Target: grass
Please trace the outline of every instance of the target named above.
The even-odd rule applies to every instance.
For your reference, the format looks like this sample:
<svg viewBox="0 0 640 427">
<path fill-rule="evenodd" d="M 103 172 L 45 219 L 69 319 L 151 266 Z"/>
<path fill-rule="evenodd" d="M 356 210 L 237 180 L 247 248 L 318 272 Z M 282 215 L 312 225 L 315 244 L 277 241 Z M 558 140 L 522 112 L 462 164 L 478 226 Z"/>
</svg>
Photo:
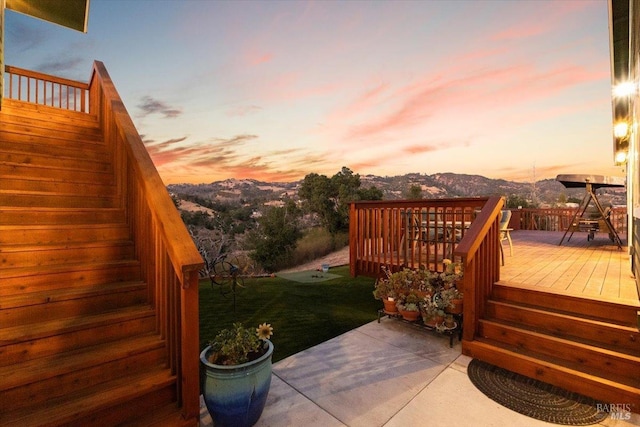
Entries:
<svg viewBox="0 0 640 427">
<path fill-rule="evenodd" d="M 330 272 L 342 276 L 325 282 L 309 284 L 295 282 L 277 277 L 261 278 L 246 280 L 243 288 L 237 288 L 236 297 L 236 308 L 234 312 L 232 295 L 222 295 L 217 285 L 212 286 L 208 279 L 201 281 L 199 289 L 200 301 L 200 338 L 201 350 L 220 331 L 238 321 L 248 326 L 263 323 L 270 323 L 274 329 L 272 340 L 275 347 L 273 357 L 274 362 L 316 345 L 376 319 L 380 303 L 373 298 L 372 294 L 374 279 L 366 277 L 350 278 L 348 266 L 331 268 Z"/>
</svg>

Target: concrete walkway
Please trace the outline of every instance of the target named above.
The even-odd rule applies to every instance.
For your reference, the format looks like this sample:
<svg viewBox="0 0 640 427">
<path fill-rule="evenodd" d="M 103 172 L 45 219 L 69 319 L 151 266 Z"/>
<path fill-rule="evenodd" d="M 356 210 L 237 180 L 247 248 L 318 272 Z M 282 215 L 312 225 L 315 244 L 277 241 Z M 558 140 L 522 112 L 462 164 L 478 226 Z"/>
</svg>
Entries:
<svg viewBox="0 0 640 427">
<path fill-rule="evenodd" d="M 396 320 L 384 318 L 380 323 L 375 321 L 274 364 L 271 388 L 265 410 L 255 427 L 308 426 L 330 427 L 335 426 L 365 427 L 424 426 L 522 427 L 557 426 L 527 417 L 501 406 L 478 391 L 468 378 L 466 369 L 470 359 L 460 354 L 460 345 L 455 338 L 453 348 L 449 348 L 449 338 L 436 333 L 420 329 Z M 611 427 L 640 426 L 640 415 L 631 413 L 631 420 L 623 421 L 607 418 L 601 425 Z M 208 427 L 214 425 L 203 403 L 201 425 Z"/>
</svg>

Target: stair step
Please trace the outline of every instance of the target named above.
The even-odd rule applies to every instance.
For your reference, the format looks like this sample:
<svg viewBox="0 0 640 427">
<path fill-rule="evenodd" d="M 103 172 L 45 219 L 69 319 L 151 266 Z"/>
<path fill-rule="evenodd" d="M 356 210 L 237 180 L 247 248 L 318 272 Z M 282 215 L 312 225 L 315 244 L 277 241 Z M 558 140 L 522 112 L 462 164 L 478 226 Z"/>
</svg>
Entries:
<svg viewBox="0 0 640 427">
<path fill-rule="evenodd" d="M 132 318 L 139 317 L 154 316 L 153 310 L 148 305 L 139 305 L 141 306 L 127 307 L 114 311 L 88 316 L 71 317 L 60 319 L 56 319 L 45 323 L 22 325 L 0 329 L 0 346 L 65 334 L 72 333 L 81 330 L 91 329 L 105 325 L 123 322 Z"/>
<path fill-rule="evenodd" d="M 60 332 L 42 325 L 35 327 L 33 334 L 29 330 L 29 325 L 22 327 L 15 327 L 5 330 L 0 330 L 0 366 L 12 365 L 49 356 L 53 353 L 63 353 L 97 345 L 114 342 L 139 335 L 144 335 L 155 332 L 156 326 L 156 318 L 152 310 L 143 306 L 104 314 L 80 321 L 78 325 L 69 325 L 68 322 L 60 321 L 53 322 L 64 329 Z M 31 334 L 22 338 L 19 334 L 26 329 Z"/>
<path fill-rule="evenodd" d="M 33 225 L 57 225 L 61 224 L 70 225 L 81 225 L 109 223 L 123 223 L 126 219 L 125 213 L 123 209 L 118 207 L 104 208 L 71 208 L 49 207 L 33 207 L 26 210 L 22 207 L 14 207 L 0 206 L 0 225 L 14 225 L 18 224 Z"/>
<path fill-rule="evenodd" d="M 0 375 L 4 378 L 0 388 L 3 398 L 0 407 L 0 412 L 13 411 L 45 404 L 52 399 L 57 399 L 69 394 L 76 394 L 81 391 L 106 383 L 113 379 L 145 372 L 155 368 L 162 368 L 166 353 L 165 343 L 156 335 L 148 335 L 136 337 L 63 354 L 55 354 L 48 357 L 27 361 L 18 365 L 0 367 Z"/>
<path fill-rule="evenodd" d="M 97 124 L 89 126 L 80 126 L 60 121 L 49 121 L 32 118 L 21 117 L 7 114 L 2 114 L 2 120 L 3 126 L 0 138 L 11 133 L 38 137 L 49 138 L 53 135 L 57 138 L 65 140 L 71 140 L 87 142 L 100 142 L 102 139 L 102 134 L 100 129 Z"/>
<path fill-rule="evenodd" d="M 2 327 L 11 327 L 70 317 L 95 314 L 128 306 L 134 306 L 143 304 L 147 302 L 147 285 L 139 280 L 132 282 L 122 282 L 90 287 L 76 288 L 48 289 L 43 291 L 5 296 L 0 301 L 0 318 Z"/>
<path fill-rule="evenodd" d="M 99 126 L 97 118 L 95 114 L 64 109 L 43 105 L 10 99 L 3 99 L 1 114 L 4 116 L 37 117 L 46 121 L 52 121 L 69 122 L 81 126 Z"/>
<path fill-rule="evenodd" d="M 0 161 L 0 179 L 4 180 L 16 180 L 71 183 L 78 184 L 88 184 L 111 185 L 115 183 L 113 175 L 110 171 L 106 171 L 92 170 L 88 168 L 83 168 L 84 161 L 79 161 L 77 166 L 65 165 L 64 168 L 46 165 L 19 164 L 3 162 Z"/>
<path fill-rule="evenodd" d="M 2 156 L 0 158 L 4 160 L 13 159 L 23 160 L 22 163 L 29 163 L 31 158 L 50 158 L 59 157 L 62 159 L 71 159 L 77 161 L 98 162 L 111 163 L 111 155 L 103 144 L 89 143 L 79 143 L 75 141 L 70 141 L 52 138 L 37 138 L 33 136 L 23 136 L 19 137 L 13 134 L 7 135 L 0 130 L 0 141 L 2 144 Z"/>
<path fill-rule="evenodd" d="M 63 156 L 58 149 L 55 155 L 46 153 L 38 154 L 31 152 L 23 152 L 19 150 L 9 151 L 5 145 L 0 153 L 0 164 L 5 168 L 12 166 L 19 165 L 24 167 L 29 166 L 34 167 L 47 167 L 53 169 L 65 169 L 82 170 L 100 172 L 112 172 L 109 157 L 104 153 L 92 151 L 96 154 L 92 158 L 82 155 L 87 152 L 78 150 L 71 155 Z"/>
<path fill-rule="evenodd" d="M 143 336 L 138 336 L 59 354 L 53 354 L 37 359 L 33 359 L 19 364 L 0 367 L 0 376 L 3 380 L 0 387 L 3 397 L 0 408 L 10 402 L 12 406 L 5 406 L 5 410 L 20 403 L 10 398 L 21 395 L 25 398 L 31 398 L 28 385 L 38 384 L 30 388 L 42 387 L 41 383 L 54 379 L 59 383 L 44 387 L 43 391 L 48 390 L 44 397 L 55 398 L 57 393 L 67 393 L 71 390 L 59 390 L 66 382 L 77 390 L 82 382 L 83 387 L 102 382 L 99 376 L 100 372 L 95 373 L 90 371 L 98 367 L 108 375 L 118 377 L 127 372 L 136 372 L 132 365 L 127 363 L 127 358 L 151 352 L 158 353 L 156 350 L 162 350 L 158 354 L 146 359 L 147 366 L 160 364 L 165 348 L 165 344 L 157 335 L 148 334 Z M 118 366 L 116 362 L 126 361 L 124 366 Z M 140 365 L 136 370 L 145 370 L 145 365 Z M 19 388 L 23 390 L 10 390 Z M 123 371 L 118 373 L 116 369 Z"/>
<path fill-rule="evenodd" d="M 516 303 L 488 300 L 486 308 L 486 318 L 519 325 L 525 325 L 529 328 L 545 332 L 556 337 L 567 338 L 574 337 L 594 343 L 599 343 L 607 348 L 617 348 L 621 351 L 625 351 L 631 354 L 640 354 L 640 333 L 637 328 L 604 322 L 553 311 L 531 307 Z"/>
<path fill-rule="evenodd" d="M 60 266 L 68 264 L 89 263 L 123 261 L 135 258 L 134 245 L 131 240 L 121 241 L 71 242 L 33 245 L 6 246 L 0 247 L 0 263 L 5 269 L 16 268 L 24 268 L 52 266 Z"/>
<path fill-rule="evenodd" d="M 485 319 L 480 321 L 479 328 L 479 333 L 481 337 L 497 342 L 503 343 L 518 351 L 522 351 L 540 354 L 545 356 L 563 360 L 580 370 L 595 373 L 604 378 L 616 378 L 620 382 L 624 382 L 624 378 L 634 380 L 640 385 L 640 351 L 633 354 L 621 353 L 613 349 L 606 349 L 590 343 L 575 341 L 556 337 L 504 323 Z"/>
<path fill-rule="evenodd" d="M 9 191 L 0 190 L 0 205 L 27 208 L 115 208 L 119 206 L 120 200 L 118 196 L 105 194 L 104 196 L 86 195 L 91 193 L 83 193 L 81 188 L 78 188 L 76 193 L 72 193 L 68 192 L 59 194 L 54 192 L 44 193 L 33 192 L 33 193 Z M 87 188 L 83 191 L 89 191 Z"/>
<path fill-rule="evenodd" d="M 52 399 L 36 408 L 29 407 L 6 413 L 0 411 L 0 425 L 7 426 L 20 426 L 43 425 L 43 420 L 47 420 L 45 425 L 55 426 L 68 425 L 119 425 L 129 419 L 136 419 L 159 405 L 165 406 L 176 400 L 175 391 L 176 377 L 170 373 L 168 369 L 152 371 L 132 376 L 125 376 L 118 379 L 63 398 Z"/>
<path fill-rule="evenodd" d="M 637 312 L 640 308 L 640 304 L 631 305 L 591 298 L 565 294 L 549 291 L 541 292 L 537 289 L 531 289 L 500 283 L 492 286 L 492 299 L 499 301 L 506 301 L 512 303 L 517 303 L 524 306 L 530 306 L 531 302 L 535 300 L 535 307 L 551 311 L 568 313 L 586 318 L 629 326 L 637 325 Z"/>
<path fill-rule="evenodd" d="M 31 245 L 40 244 L 44 245 L 51 244 L 62 244 L 82 242 L 111 241 L 120 241 L 129 240 L 129 229 L 127 225 L 123 223 L 119 224 L 102 223 L 104 224 L 39 225 L 0 225 L 0 245 Z"/>
<path fill-rule="evenodd" d="M 35 179 L 27 178 L 9 178 L 3 177 L 3 184 L 0 190 L 0 195 L 42 196 L 54 198 L 54 200 L 61 196 L 75 196 L 82 195 L 86 197 L 89 193 L 93 198 L 108 197 L 113 197 L 116 192 L 116 188 L 113 182 L 94 182 L 88 183 L 74 182 L 63 180 L 57 180 L 50 178 Z M 5 206 L 16 206 L 8 201 Z M 108 181 L 112 181 L 109 177 Z"/>
<path fill-rule="evenodd" d="M 96 116 L 94 115 L 55 108 L 43 109 L 17 108 L 3 104 L 1 115 L 3 122 L 23 125 L 43 127 L 50 126 L 50 128 L 55 130 L 60 128 L 85 129 L 93 131 L 94 133 L 100 131 L 100 126 Z"/>
<path fill-rule="evenodd" d="M 615 402 L 622 402 L 630 404 L 634 413 L 640 411 L 640 381 L 636 381 L 631 384 L 618 382 L 608 379 L 568 366 L 561 361 L 539 354 L 511 348 L 499 342 L 483 339 L 477 339 L 473 341 L 467 341 L 463 343 L 464 354 L 520 374 L 532 378 L 608 403 Z"/>
<path fill-rule="evenodd" d="M 79 288 L 116 282 L 124 282 L 141 280 L 140 262 L 133 260 L 124 260 L 107 263 L 103 262 L 93 263 L 83 263 L 43 267 L 4 269 L 0 278 L 0 297 L 17 294 L 73 287 Z"/>
</svg>

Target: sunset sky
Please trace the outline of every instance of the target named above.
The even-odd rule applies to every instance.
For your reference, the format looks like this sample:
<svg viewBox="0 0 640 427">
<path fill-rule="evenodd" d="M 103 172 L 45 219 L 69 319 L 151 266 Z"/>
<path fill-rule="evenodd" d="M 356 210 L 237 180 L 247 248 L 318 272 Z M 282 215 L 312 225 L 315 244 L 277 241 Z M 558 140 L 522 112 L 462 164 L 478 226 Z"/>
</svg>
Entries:
<svg viewBox="0 0 640 427">
<path fill-rule="evenodd" d="M 560 173 L 591 173 L 623 176 L 622 168 L 613 166 L 608 14 L 606 1 L 481 1 L 337 1 L 91 0 L 87 35 L 9 11 L 5 18 L 5 63 L 87 82 L 94 59 L 104 62 L 165 183 L 204 183 L 231 178 L 252 178 L 267 181 L 294 181 L 314 172 L 331 176 L 345 166 L 360 174 L 390 175 L 453 172 L 524 181 L 553 178 Z"/>
</svg>

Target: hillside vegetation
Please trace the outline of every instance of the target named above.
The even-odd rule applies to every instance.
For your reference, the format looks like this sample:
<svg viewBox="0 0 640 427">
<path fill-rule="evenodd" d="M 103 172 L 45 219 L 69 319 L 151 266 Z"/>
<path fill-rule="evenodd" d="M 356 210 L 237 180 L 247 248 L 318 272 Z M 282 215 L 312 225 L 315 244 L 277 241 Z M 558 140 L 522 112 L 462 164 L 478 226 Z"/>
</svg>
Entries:
<svg viewBox="0 0 640 427">
<path fill-rule="evenodd" d="M 567 202 L 580 202 L 584 194 L 584 189 L 567 189 L 557 181 L 549 179 L 530 184 L 489 178 L 477 175 L 442 173 L 430 175 L 416 174 L 388 177 L 355 174 L 347 168 L 343 169 L 332 177 L 310 173 L 301 181 L 282 183 L 232 179 L 206 184 L 173 184 L 168 187 L 194 240 L 205 258 L 211 263 L 221 254 L 227 254 L 243 265 L 243 271 L 254 273 L 267 273 L 294 266 L 325 255 L 348 244 L 348 201 L 374 198 L 388 200 L 430 198 L 478 197 L 496 195 L 506 197 L 508 207 L 545 207 L 563 206 Z M 625 189 L 601 190 L 600 201 L 606 204 L 625 205 Z"/>
</svg>

